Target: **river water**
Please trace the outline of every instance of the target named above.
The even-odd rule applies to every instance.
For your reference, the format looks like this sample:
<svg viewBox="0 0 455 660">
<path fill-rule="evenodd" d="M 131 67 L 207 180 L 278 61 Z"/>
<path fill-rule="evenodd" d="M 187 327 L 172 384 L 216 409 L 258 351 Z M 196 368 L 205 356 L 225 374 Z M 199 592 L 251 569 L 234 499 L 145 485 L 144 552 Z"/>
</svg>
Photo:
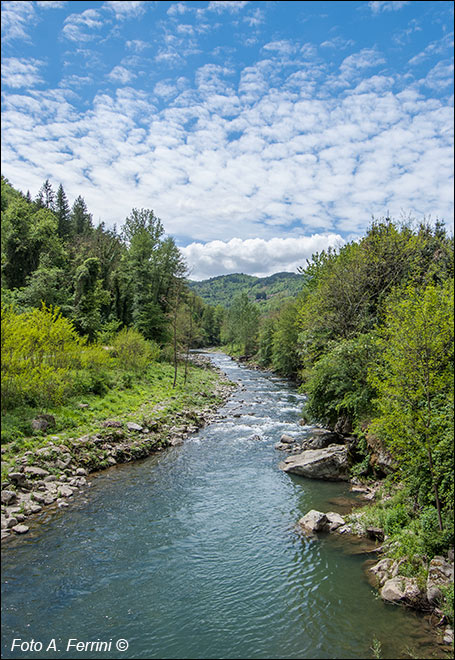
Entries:
<svg viewBox="0 0 455 660">
<path fill-rule="evenodd" d="M 434 649 L 427 622 L 413 613 L 383 604 L 365 579 L 362 567 L 367 557 L 348 542 L 338 543 L 330 536 L 306 541 L 296 531 L 295 522 L 310 509 L 334 510 L 351 497 L 346 484 L 313 481 L 283 473 L 276 467 L 284 455 L 273 448 L 283 432 L 301 435 L 311 430 L 297 425 L 303 397 L 285 380 L 240 366 L 222 353 L 211 357 L 239 386 L 214 422 L 178 446 L 136 463 L 118 466 L 95 476 L 88 496 L 76 495 L 67 510 L 44 512 L 27 535 L 7 542 L 3 554 L 3 658 L 168 658 L 173 659 L 226 658 L 369 658 L 374 638 L 381 642 L 383 658 L 409 657 L 408 650 L 428 658 Z M 111 650 L 77 651 L 74 645 L 66 652 L 69 639 L 81 642 L 105 642 Z M 32 640 L 44 644 L 41 652 L 16 648 Z M 114 648 L 119 639 L 128 641 L 127 651 Z"/>
</svg>

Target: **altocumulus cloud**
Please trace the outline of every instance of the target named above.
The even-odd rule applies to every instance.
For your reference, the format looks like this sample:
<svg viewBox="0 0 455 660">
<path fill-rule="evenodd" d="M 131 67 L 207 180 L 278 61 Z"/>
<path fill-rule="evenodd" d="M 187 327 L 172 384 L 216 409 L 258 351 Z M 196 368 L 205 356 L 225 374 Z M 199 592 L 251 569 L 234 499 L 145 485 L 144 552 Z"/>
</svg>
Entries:
<svg viewBox="0 0 455 660">
<path fill-rule="evenodd" d="M 239 272 L 260 277 L 283 271 L 296 272 L 298 267 L 303 265 L 315 253 L 326 249 L 331 246 L 338 247 L 344 245 L 344 241 L 339 234 L 327 233 L 329 234 L 314 234 L 310 236 L 291 238 L 276 238 L 265 240 L 256 238 L 243 240 L 238 238 L 234 238 L 226 242 L 217 240 L 206 243 L 193 243 L 181 249 L 189 267 L 189 278 L 197 280 L 208 278 L 218 275 Z"/>
</svg>

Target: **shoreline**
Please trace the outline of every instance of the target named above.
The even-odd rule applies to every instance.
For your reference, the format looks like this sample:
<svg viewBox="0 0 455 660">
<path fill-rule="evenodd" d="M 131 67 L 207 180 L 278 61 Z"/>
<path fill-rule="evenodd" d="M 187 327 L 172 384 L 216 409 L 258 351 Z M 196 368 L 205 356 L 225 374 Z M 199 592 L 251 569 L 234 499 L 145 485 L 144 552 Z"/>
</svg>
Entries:
<svg viewBox="0 0 455 660">
<path fill-rule="evenodd" d="M 150 456 L 170 447 L 182 444 L 187 437 L 205 426 L 216 418 L 217 411 L 228 399 L 236 385 L 206 357 L 194 353 L 191 359 L 193 366 L 212 371 L 218 375 L 217 384 L 210 394 L 204 394 L 205 407 L 197 409 L 192 407 L 181 409 L 167 421 L 160 419 L 146 427 L 121 418 L 103 420 L 96 432 L 64 440 L 55 435 L 48 435 L 46 443 L 33 451 L 29 450 L 16 458 L 14 468 L 9 470 L 7 478 L 2 482 L 1 499 L 1 539 L 3 543 L 29 531 L 28 521 L 33 522 L 42 511 L 52 507 L 67 508 L 69 499 L 82 491 L 86 493 L 90 485 L 89 476 L 115 466 Z"/>
</svg>

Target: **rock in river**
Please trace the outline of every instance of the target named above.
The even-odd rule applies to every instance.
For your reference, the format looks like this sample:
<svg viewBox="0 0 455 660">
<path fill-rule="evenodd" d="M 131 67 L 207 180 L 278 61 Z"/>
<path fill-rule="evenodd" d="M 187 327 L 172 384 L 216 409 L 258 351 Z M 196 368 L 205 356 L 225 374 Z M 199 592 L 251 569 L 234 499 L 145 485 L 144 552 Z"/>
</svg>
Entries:
<svg viewBox="0 0 455 660">
<path fill-rule="evenodd" d="M 278 465 L 284 471 L 298 474 L 310 478 L 329 480 L 333 481 L 346 480 L 349 478 L 349 470 L 348 451 L 346 446 L 332 444 L 325 448 L 313 450 L 308 450 L 288 457 Z"/>
</svg>

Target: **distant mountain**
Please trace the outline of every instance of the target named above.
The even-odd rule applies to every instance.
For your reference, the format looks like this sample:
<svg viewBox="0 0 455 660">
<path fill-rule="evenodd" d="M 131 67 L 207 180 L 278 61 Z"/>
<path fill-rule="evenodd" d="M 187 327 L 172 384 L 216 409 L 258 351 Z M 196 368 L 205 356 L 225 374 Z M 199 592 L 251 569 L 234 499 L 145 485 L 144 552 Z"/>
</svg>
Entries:
<svg viewBox="0 0 455 660">
<path fill-rule="evenodd" d="M 250 299 L 256 302 L 262 307 L 270 309 L 278 308 L 286 297 L 295 297 L 301 289 L 303 284 L 303 275 L 287 272 L 280 272 L 267 277 L 260 278 L 244 274 L 234 274 L 218 276 L 202 281 L 188 281 L 190 288 L 207 303 L 214 306 L 219 305 L 228 308 L 236 294 L 246 290 Z"/>
</svg>

